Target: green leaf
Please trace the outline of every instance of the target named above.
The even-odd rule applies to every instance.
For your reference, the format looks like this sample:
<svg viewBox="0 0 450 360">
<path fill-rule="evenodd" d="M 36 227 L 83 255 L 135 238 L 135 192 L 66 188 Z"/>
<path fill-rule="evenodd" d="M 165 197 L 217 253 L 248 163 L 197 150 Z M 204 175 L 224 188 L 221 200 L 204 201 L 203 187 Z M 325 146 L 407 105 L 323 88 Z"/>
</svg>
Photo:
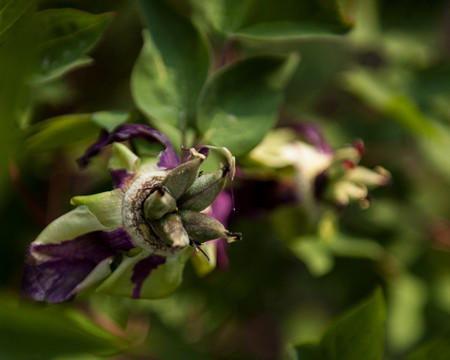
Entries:
<svg viewBox="0 0 450 360">
<path fill-rule="evenodd" d="M 317 0 L 306 0 L 301 2 L 294 0 L 283 0 L 275 2 L 271 0 L 259 0 L 257 6 L 252 7 L 242 27 L 243 28 L 258 24 L 282 21 L 312 23 L 336 24 L 348 29 L 349 24 L 344 17 L 341 6 L 337 0 L 315 1 Z"/>
<path fill-rule="evenodd" d="M 35 7 L 35 0 L 0 0 L 0 43 L 10 38 L 10 36 L 17 25 L 25 19 L 30 15 L 31 15 Z"/>
<path fill-rule="evenodd" d="M 377 360 L 382 359 L 384 343 L 384 324 L 386 316 L 384 297 L 381 290 L 377 289 L 373 295 L 362 303 L 352 308 L 334 322 L 325 332 L 319 343 L 307 343 L 297 346 L 296 349 L 300 359 L 311 360 Z"/>
<path fill-rule="evenodd" d="M 409 355 L 405 360 L 448 360 L 450 352 L 450 331 L 446 331 L 442 336 L 437 339 L 431 341 L 424 345 L 420 347 Z"/>
<path fill-rule="evenodd" d="M 271 128 L 275 125 L 283 98 L 283 89 L 298 65 L 299 57 L 294 54 L 288 57 L 258 57 L 247 59 L 217 72 L 206 85 L 200 99 L 197 123 L 198 130 L 204 137 L 204 142 L 219 146 L 225 146 L 236 156 L 244 155 L 257 145 Z"/>
<path fill-rule="evenodd" d="M 28 103 L 30 95 L 28 84 L 30 75 L 35 67 L 34 38 L 26 31 L 22 31 L 34 10 L 35 4 L 34 0 L 0 0 L 0 124 L 1 128 L 0 135 L 0 205 L 3 195 L 9 193 L 10 177 L 7 169 L 21 147 L 20 136 L 18 128 Z"/>
<path fill-rule="evenodd" d="M 438 172 L 450 182 L 450 158 L 448 154 L 450 150 L 450 126 L 436 126 L 436 129 L 438 132 L 437 136 L 424 137 L 420 139 L 419 144 L 420 148 L 429 161 L 434 167 L 434 169 Z"/>
<path fill-rule="evenodd" d="M 64 115 L 48 119 L 31 127 L 29 131 L 30 134 L 26 142 L 27 149 L 34 151 L 51 151 L 56 149 L 68 147 L 81 141 L 89 140 L 98 136 L 99 132 L 102 128 L 111 131 L 119 125 L 125 122 L 128 118 L 128 112 L 110 111 L 103 111 L 90 114 L 76 114 Z"/>
<path fill-rule="evenodd" d="M 435 135 L 437 132 L 432 123 L 417 106 L 414 101 L 405 95 L 401 94 L 393 94 L 389 102 L 384 110 L 387 116 L 388 116 L 395 120 L 413 132 L 418 134 Z"/>
<path fill-rule="evenodd" d="M 337 320 L 325 333 L 320 343 L 321 359 L 334 360 L 377 360 L 382 359 L 384 343 L 384 333 L 385 307 L 383 295 L 381 290 L 377 290 L 369 299 L 349 311 Z"/>
<path fill-rule="evenodd" d="M 344 73 L 343 78 L 346 89 L 360 98 L 369 106 L 402 125 L 411 132 L 420 135 L 436 135 L 437 131 L 433 123 L 423 114 L 414 101 L 394 87 L 389 85 L 389 78 L 382 77 L 363 70 L 357 70 Z"/>
<path fill-rule="evenodd" d="M 217 0 L 213 1 L 201 0 L 195 0 L 194 5 L 199 12 L 205 17 L 215 30 L 230 35 L 234 35 L 241 39 L 273 40 L 302 38 L 306 36 L 317 35 L 340 34 L 348 31 L 352 24 L 345 18 L 343 10 L 339 2 L 335 0 L 318 1 L 314 0 L 299 1 L 295 0 L 282 0 L 278 1 L 266 0 L 253 1 L 249 0 L 240 1 L 236 0 Z"/>
<path fill-rule="evenodd" d="M 193 0 L 193 5 L 200 13 L 212 26 L 216 30 L 223 33 L 230 34 L 234 32 L 241 27 L 247 13 L 252 4 L 252 0 L 217 0 L 213 1 L 207 0 Z"/>
<path fill-rule="evenodd" d="M 26 140 L 26 147 L 31 151 L 49 151 L 69 146 L 81 141 L 93 138 L 99 134 L 100 127 L 93 122 L 90 114 L 74 114 L 72 115 L 65 115 L 49 119 L 36 125 L 31 128 L 32 135 Z"/>
<path fill-rule="evenodd" d="M 68 311 L 61 307 L 49 307 L 35 306 L 2 297 L 0 301 L 0 358 L 13 360 L 32 359 L 50 359 L 57 355 L 63 355 L 89 353 L 104 355 L 119 351 L 120 346 L 125 342 L 97 325 L 80 313 L 73 311 Z"/>
<path fill-rule="evenodd" d="M 370 259 L 377 261 L 382 259 L 386 255 L 384 250 L 382 246 L 375 241 L 369 239 L 361 238 L 355 238 L 341 233 L 337 235 L 336 239 L 329 244 L 330 249 L 336 256 L 347 257 L 365 258 Z"/>
<path fill-rule="evenodd" d="M 198 96 L 209 71 L 209 53 L 205 40 L 189 21 L 177 13 L 161 0 L 141 0 L 139 3 L 148 32 L 144 32 L 144 45 L 133 70 L 131 81 L 132 94 L 137 105 L 162 131 L 166 130 L 159 125 L 184 129 L 192 121 Z"/>
<path fill-rule="evenodd" d="M 424 334 L 425 328 L 425 322 L 424 313 L 428 298 L 427 289 L 427 284 L 421 279 L 405 272 L 405 273 L 392 279 L 389 283 L 388 290 L 388 305 L 389 313 L 387 324 L 387 336 L 389 347 L 397 353 L 410 349 Z"/>
<path fill-rule="evenodd" d="M 334 265 L 334 260 L 333 255 L 327 243 L 325 243 L 318 238 L 313 236 L 309 236 L 305 235 L 296 239 L 296 241 L 289 245 L 290 248 L 297 257 L 303 261 L 312 275 L 319 277 L 324 275 L 330 272 Z"/>
<path fill-rule="evenodd" d="M 95 123 L 102 128 L 103 128 L 110 132 L 114 130 L 118 126 L 126 122 L 129 116 L 129 112 L 125 111 L 100 111 L 98 112 L 92 113 L 91 119 Z"/>
<path fill-rule="evenodd" d="M 296 347 L 296 349 L 299 360 L 326 360 L 324 359 L 320 359 L 319 356 L 319 349 L 317 345 L 313 343 L 306 343 Z"/>
<path fill-rule="evenodd" d="M 81 65 L 85 65 L 90 60 L 84 55 L 99 41 L 100 37 L 112 19 L 112 15 L 108 13 L 95 15 L 80 11 L 71 9 L 60 9 L 56 10 L 47 10 L 36 13 L 34 25 L 39 32 L 39 38 L 37 46 L 39 57 L 39 68 L 35 81 L 41 81 L 51 79 L 61 75 L 69 70 Z"/>
<path fill-rule="evenodd" d="M 338 27 L 331 25 L 325 24 L 282 22 L 275 22 L 277 23 L 259 24 L 241 30 L 236 34 L 239 39 L 244 40 L 290 40 L 308 38 L 338 33 L 339 35 L 343 31 Z"/>
</svg>

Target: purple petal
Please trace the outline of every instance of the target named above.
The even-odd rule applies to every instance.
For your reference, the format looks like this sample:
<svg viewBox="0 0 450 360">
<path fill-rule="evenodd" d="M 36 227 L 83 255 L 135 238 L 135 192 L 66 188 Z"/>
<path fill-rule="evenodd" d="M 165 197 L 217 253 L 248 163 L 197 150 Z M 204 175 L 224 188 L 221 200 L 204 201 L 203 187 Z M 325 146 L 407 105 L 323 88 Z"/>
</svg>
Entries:
<svg viewBox="0 0 450 360">
<path fill-rule="evenodd" d="M 221 191 L 214 201 L 211 205 L 211 210 L 207 214 L 219 221 L 225 226 L 227 225 L 228 218 L 232 210 L 232 199 L 229 193 L 225 191 Z"/>
<path fill-rule="evenodd" d="M 225 191 L 221 191 L 212 204 L 211 209 L 207 214 L 214 218 L 218 220 L 226 227 L 228 220 L 230 214 L 232 210 L 232 199 L 229 193 Z M 227 254 L 228 244 L 225 239 L 216 239 L 211 241 L 216 244 L 217 263 L 217 267 L 222 270 L 227 270 L 229 266 L 229 263 Z"/>
<path fill-rule="evenodd" d="M 215 242 L 216 246 L 217 266 L 220 270 L 226 271 L 229 267 L 229 262 L 227 253 L 228 249 L 228 244 L 226 240 L 222 238 L 223 239 L 212 240 Z"/>
<path fill-rule="evenodd" d="M 133 178 L 133 174 L 129 173 L 124 169 L 117 169 L 119 170 L 110 169 L 110 173 L 112 177 L 113 181 L 113 185 L 114 189 L 118 188 L 122 188 L 123 189 L 126 183 Z"/>
<path fill-rule="evenodd" d="M 324 154 L 332 154 L 333 150 L 331 146 L 327 141 L 324 136 L 320 128 L 317 124 L 312 123 L 308 123 L 293 123 L 288 126 L 295 130 L 304 140 L 314 146 Z"/>
<path fill-rule="evenodd" d="M 100 237 L 103 243 L 110 249 L 114 251 L 127 251 L 132 249 L 136 247 L 136 246 L 124 228 L 121 227 L 114 230 L 108 232 L 104 231 L 100 232 Z"/>
<path fill-rule="evenodd" d="M 46 300 L 51 303 L 58 303 L 70 300 L 75 296 L 75 289 L 95 268 L 100 262 L 108 258 L 115 256 L 118 250 L 129 250 L 135 246 L 124 229 L 120 228 L 109 232 L 98 231 L 85 234 L 74 239 L 55 244 L 30 244 L 26 254 L 22 289 L 25 296 L 36 301 Z"/>
<path fill-rule="evenodd" d="M 140 298 L 140 294 L 143 283 L 147 277 L 148 277 L 152 270 L 156 269 L 160 265 L 164 264 L 166 262 L 166 258 L 162 256 L 154 255 L 149 255 L 149 256 L 140 261 L 134 266 L 133 270 L 133 274 L 130 281 L 136 285 L 133 291 L 132 298 L 136 299 Z"/>
<path fill-rule="evenodd" d="M 78 165 L 82 168 L 86 167 L 88 165 L 90 158 L 98 154 L 102 148 L 114 142 L 122 142 L 136 138 L 144 138 L 149 141 L 153 142 L 156 141 L 164 145 L 166 148 L 159 156 L 160 160 L 158 166 L 170 169 L 178 166 L 180 162 L 178 157 L 173 148 L 171 141 L 164 134 L 149 126 L 142 124 L 126 124 L 119 126 L 110 133 L 103 131 L 96 142 L 87 149 L 84 155 L 77 160 Z"/>
<path fill-rule="evenodd" d="M 25 265 L 24 274 L 24 278 L 22 286 L 24 295 L 35 301 L 42 301 L 46 300 L 50 303 L 57 303 L 72 300 L 75 295 L 74 290 L 94 269 L 97 264 L 86 260 L 71 260 L 57 259 L 40 264 L 30 263 Z M 30 250 L 26 257 L 34 257 L 35 255 L 33 250 Z"/>
</svg>

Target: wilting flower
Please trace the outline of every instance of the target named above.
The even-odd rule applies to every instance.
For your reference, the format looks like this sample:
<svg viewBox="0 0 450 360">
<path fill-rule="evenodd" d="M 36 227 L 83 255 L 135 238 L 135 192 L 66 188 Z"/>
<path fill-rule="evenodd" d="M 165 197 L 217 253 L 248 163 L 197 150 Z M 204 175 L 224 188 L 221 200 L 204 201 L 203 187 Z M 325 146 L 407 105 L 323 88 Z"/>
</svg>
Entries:
<svg viewBox="0 0 450 360">
<path fill-rule="evenodd" d="M 357 200 L 364 206 L 368 206 L 368 187 L 381 186 L 388 184 L 390 180 L 390 172 L 379 166 L 373 170 L 358 165 L 364 150 L 364 146 L 361 140 L 356 141 L 350 146 L 333 151 L 325 140 L 317 127 L 303 124 L 294 128 L 280 128 L 269 133 L 259 146 L 250 153 L 249 159 L 268 169 L 280 170 L 289 167 L 293 168 L 297 195 L 303 203 L 312 205 L 317 198 L 322 198 L 341 205 L 346 205 L 352 200 Z"/>
<path fill-rule="evenodd" d="M 226 179 L 234 177 L 234 159 L 226 148 L 219 149 L 225 154 L 227 161 L 217 172 L 202 174 L 199 169 L 212 147 L 206 146 L 189 150 L 189 157 L 182 163 L 174 151 L 170 141 L 165 135 L 145 125 L 130 124 L 121 126 L 110 133 L 104 132 L 77 162 L 83 167 L 105 146 L 112 144 L 113 152 L 109 165 L 114 184 L 114 190 L 94 195 L 73 197 L 70 203 L 77 207 L 49 224 L 29 247 L 25 259 L 23 286 L 24 295 L 34 300 L 55 303 L 71 300 L 76 294 L 93 285 L 98 284 L 97 291 L 114 295 L 136 298 L 157 298 L 167 296 L 175 290 L 181 282 L 183 269 L 194 248 L 199 248 L 206 241 L 222 238 L 232 241 L 240 239 L 241 235 L 228 232 L 221 222 L 201 212 L 210 207 L 225 185 Z M 158 159 L 141 159 L 120 142 L 132 139 L 140 136 L 150 141 L 157 141 L 166 147 L 160 154 Z"/>
</svg>

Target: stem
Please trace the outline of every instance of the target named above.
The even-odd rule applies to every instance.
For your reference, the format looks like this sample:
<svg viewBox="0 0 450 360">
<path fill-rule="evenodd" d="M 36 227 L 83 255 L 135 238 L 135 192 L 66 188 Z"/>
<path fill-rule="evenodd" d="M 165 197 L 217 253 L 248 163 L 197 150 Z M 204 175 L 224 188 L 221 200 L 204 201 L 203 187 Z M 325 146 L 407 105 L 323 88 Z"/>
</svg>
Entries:
<svg viewBox="0 0 450 360">
<path fill-rule="evenodd" d="M 223 67 L 229 63 L 233 48 L 234 44 L 232 37 L 225 42 L 222 52 L 220 62 L 219 60 L 218 69 L 219 69 Z"/>
</svg>

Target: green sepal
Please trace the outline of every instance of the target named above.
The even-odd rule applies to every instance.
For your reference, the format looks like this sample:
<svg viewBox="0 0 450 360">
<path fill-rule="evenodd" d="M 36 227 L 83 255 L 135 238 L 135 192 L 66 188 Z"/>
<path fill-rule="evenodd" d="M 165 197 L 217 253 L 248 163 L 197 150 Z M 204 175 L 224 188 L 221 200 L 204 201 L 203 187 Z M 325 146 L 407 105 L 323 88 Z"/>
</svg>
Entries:
<svg viewBox="0 0 450 360">
<path fill-rule="evenodd" d="M 199 169 L 204 159 L 204 155 L 203 157 L 197 157 L 189 161 L 182 164 L 171 170 L 162 183 L 169 191 L 172 196 L 176 199 L 180 198 L 194 182 L 198 175 Z"/>
<path fill-rule="evenodd" d="M 173 247 L 184 247 L 189 245 L 189 238 L 184 228 L 182 220 L 180 215 L 176 213 L 166 214 L 162 219 L 152 221 L 151 225 L 158 237 L 169 245 Z"/>
<path fill-rule="evenodd" d="M 141 159 L 131 151 L 128 147 L 121 143 L 116 142 L 112 143 L 113 153 L 108 163 L 108 169 L 124 169 L 130 173 L 134 173 L 139 165 Z"/>
<path fill-rule="evenodd" d="M 115 190 L 92 195 L 73 197 L 70 202 L 73 206 L 83 205 L 87 206 L 89 209 L 108 230 L 114 229 L 122 226 L 122 215 L 121 215 L 123 196 L 123 192 L 120 188 Z"/>
<path fill-rule="evenodd" d="M 217 253 L 216 244 L 213 242 L 209 242 L 202 245 L 202 249 L 208 257 L 207 259 L 204 254 L 200 251 L 196 251 L 191 258 L 191 261 L 197 274 L 200 276 L 204 276 L 206 275 L 215 269 L 217 262 Z"/>
<path fill-rule="evenodd" d="M 185 229 L 190 239 L 199 243 L 220 238 L 225 238 L 230 242 L 242 239 L 240 233 L 231 233 L 227 231 L 221 222 L 205 214 L 183 209 L 180 213 Z"/>
<path fill-rule="evenodd" d="M 201 211 L 207 208 L 216 198 L 225 185 L 226 181 L 226 173 L 221 170 L 215 172 L 199 176 L 192 185 L 180 199 L 178 203 L 179 205 L 179 209 L 186 210 Z"/>
<path fill-rule="evenodd" d="M 175 210 L 177 205 L 175 198 L 163 188 L 159 188 L 150 194 L 144 202 L 143 208 L 146 219 L 151 220 L 156 220 L 160 219 L 165 215 Z"/>
<path fill-rule="evenodd" d="M 155 269 L 151 271 L 150 275 L 145 279 L 141 287 L 140 298 L 146 298 L 153 299 L 166 297 L 172 294 L 178 287 L 182 280 L 182 275 L 185 264 L 192 253 L 193 247 L 186 247 L 173 256 L 168 256 L 165 263 L 160 265 Z M 136 285 L 130 281 L 133 274 L 133 269 L 136 264 L 150 255 L 150 251 L 143 251 L 134 257 L 125 257 L 118 267 L 114 271 L 96 290 L 98 292 L 116 296 L 132 297 Z"/>
<path fill-rule="evenodd" d="M 61 216 L 48 225 L 40 234 L 34 242 L 40 244 L 57 243 L 73 239 L 84 234 L 95 231 L 102 231 L 109 230 L 109 228 L 100 222 L 98 218 L 90 210 L 87 206 L 80 206 L 75 209 Z"/>
</svg>

